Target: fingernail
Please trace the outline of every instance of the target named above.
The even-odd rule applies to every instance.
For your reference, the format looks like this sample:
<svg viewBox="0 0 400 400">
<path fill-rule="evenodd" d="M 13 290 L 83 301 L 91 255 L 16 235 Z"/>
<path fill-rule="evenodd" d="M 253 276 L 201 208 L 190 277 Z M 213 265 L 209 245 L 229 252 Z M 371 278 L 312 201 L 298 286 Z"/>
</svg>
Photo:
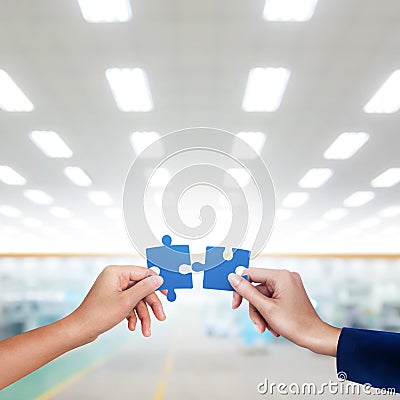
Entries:
<svg viewBox="0 0 400 400">
<path fill-rule="evenodd" d="M 231 273 L 230 275 L 229 273 L 228 279 L 232 286 L 238 286 L 241 280 L 240 276 L 236 275 L 238 274 Z"/>
<path fill-rule="evenodd" d="M 159 287 L 163 284 L 164 280 L 161 276 L 157 275 L 156 276 L 152 276 L 151 279 L 155 282 L 153 283 L 157 286 L 155 287 Z"/>
</svg>

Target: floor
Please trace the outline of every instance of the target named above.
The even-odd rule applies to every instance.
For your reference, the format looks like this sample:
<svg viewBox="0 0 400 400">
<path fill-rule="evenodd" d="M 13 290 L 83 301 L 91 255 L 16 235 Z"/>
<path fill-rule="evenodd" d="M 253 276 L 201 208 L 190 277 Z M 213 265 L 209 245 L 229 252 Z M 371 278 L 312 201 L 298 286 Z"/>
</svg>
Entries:
<svg viewBox="0 0 400 400">
<path fill-rule="evenodd" d="M 337 382 L 334 359 L 315 355 L 305 350 L 297 348 L 283 341 L 249 347 L 245 346 L 240 340 L 206 336 L 203 332 L 201 321 L 188 314 L 185 319 L 176 315 L 164 329 L 155 329 L 152 340 L 140 339 L 127 344 L 116 355 L 53 397 L 54 400 L 87 399 L 152 399 L 156 400 L 201 399 L 242 399 L 251 400 L 265 397 L 258 392 L 258 385 L 266 380 L 271 383 L 284 383 L 288 385 L 296 382 L 300 385 L 307 382 L 321 384 L 330 380 Z M 310 398 L 305 396 L 279 394 L 276 388 L 266 398 Z M 326 399 L 336 397 L 328 393 L 323 396 L 318 396 Z"/>
<path fill-rule="evenodd" d="M 304 396 L 289 393 L 305 383 L 314 383 L 318 391 L 323 383 L 336 382 L 335 359 L 315 355 L 308 351 L 294 346 L 283 340 L 264 342 L 256 342 L 249 346 L 236 335 L 229 337 L 209 336 L 205 333 L 204 312 L 194 307 L 171 307 L 167 309 L 168 321 L 163 323 L 154 323 L 152 339 L 141 338 L 137 333 L 129 334 L 123 328 L 124 334 L 115 336 L 113 341 L 118 343 L 110 344 L 113 334 L 101 339 L 94 344 L 68 355 L 72 361 L 67 364 L 61 360 L 25 380 L 25 392 L 17 391 L 21 383 L 0 394 L 0 399 L 25 400 L 64 400 L 79 399 L 85 400 L 134 399 L 146 400 L 213 399 L 244 399 L 249 400 L 266 398 L 277 399 L 308 399 L 313 397 L 325 399 L 333 399 L 339 396 L 325 389 L 325 394 L 310 396 L 307 391 Z M 289 392 L 287 394 L 279 393 L 277 385 L 281 383 L 286 385 L 281 390 Z M 261 395 L 258 390 L 265 390 L 268 381 L 268 394 Z M 34 395 L 33 388 L 38 388 L 41 383 L 43 388 Z M 64 366 L 74 364 L 74 372 Z M 361 395 L 356 398 L 371 398 L 376 396 Z M 43 381 L 50 385 L 44 391 Z M 352 394 L 340 397 L 355 398 Z M 55 376 L 57 368 L 60 374 Z M 103 351 L 107 346 L 108 352 Z M 227 333 L 222 331 L 222 336 Z"/>
</svg>

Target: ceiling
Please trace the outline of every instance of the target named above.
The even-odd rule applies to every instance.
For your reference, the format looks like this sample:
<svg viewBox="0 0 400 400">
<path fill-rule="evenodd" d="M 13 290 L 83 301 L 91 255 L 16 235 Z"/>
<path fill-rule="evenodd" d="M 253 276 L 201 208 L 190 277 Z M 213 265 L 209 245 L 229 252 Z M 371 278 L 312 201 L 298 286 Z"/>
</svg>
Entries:
<svg viewBox="0 0 400 400">
<path fill-rule="evenodd" d="M 296 209 L 289 221 L 276 221 L 274 233 L 264 252 L 399 252 L 400 218 L 384 219 L 375 227 L 345 234 L 347 229 L 358 225 L 362 219 L 373 217 L 385 207 L 400 205 L 400 185 L 384 189 L 374 189 L 377 198 L 364 206 L 352 209 L 347 217 L 329 224 L 321 232 L 310 229 L 328 209 L 342 206 L 343 200 L 357 190 L 371 190 L 370 181 L 389 167 L 400 167 L 400 114 L 367 114 L 362 111 L 364 105 L 393 71 L 400 68 L 400 3 L 396 0 L 320 0 L 312 19 L 307 22 L 266 22 L 262 17 L 264 1 L 219 0 L 187 1 L 135 0 L 131 2 L 135 18 L 126 23 L 90 24 L 83 19 L 76 0 L 43 0 L 39 2 L 3 0 L 0 5 L 0 69 L 6 70 L 35 106 L 34 112 L 25 113 L 0 112 L 0 165 L 9 165 L 27 179 L 25 187 L 0 184 L 0 204 L 12 205 L 23 211 L 23 217 L 36 217 L 45 224 L 39 228 L 28 228 L 21 220 L 0 215 L 0 252 L 113 252 L 133 251 L 121 222 L 106 216 L 103 207 L 93 205 L 87 198 L 88 189 L 75 186 L 62 174 L 65 166 L 76 165 L 84 169 L 93 179 L 93 190 L 104 190 L 111 194 L 117 208 L 121 206 L 124 180 L 135 155 L 128 138 L 131 131 L 155 131 L 161 134 L 192 126 L 209 126 L 231 131 L 262 131 L 268 135 L 262 155 L 267 162 L 275 185 L 277 208 L 289 192 L 299 190 L 298 182 L 310 168 L 327 167 L 334 169 L 334 176 L 321 188 L 307 190 L 311 197 L 303 207 Z M 276 112 L 245 113 L 241 105 L 249 70 L 257 66 L 290 68 L 291 76 L 280 107 Z M 122 112 L 117 108 L 104 75 L 105 70 L 111 67 L 140 67 L 146 71 L 155 107 L 148 113 Z M 349 160 L 325 160 L 322 154 L 338 135 L 346 131 L 366 131 L 371 139 Z M 61 136 L 74 152 L 73 159 L 49 159 L 28 140 L 32 130 L 54 130 Z M 87 221 L 88 227 L 77 229 L 51 215 L 47 206 L 35 205 L 22 195 L 24 189 L 42 189 L 54 197 L 55 205 L 69 208 L 77 218 Z"/>
</svg>

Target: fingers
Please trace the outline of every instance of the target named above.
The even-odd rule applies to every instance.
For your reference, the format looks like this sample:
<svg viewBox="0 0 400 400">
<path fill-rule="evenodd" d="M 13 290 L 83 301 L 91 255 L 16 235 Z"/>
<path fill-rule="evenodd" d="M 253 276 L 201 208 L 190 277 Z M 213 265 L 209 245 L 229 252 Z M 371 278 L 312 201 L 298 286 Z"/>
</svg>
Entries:
<svg viewBox="0 0 400 400">
<path fill-rule="evenodd" d="M 117 275 L 121 273 L 126 274 L 127 274 L 130 280 L 133 281 L 141 280 L 147 277 L 152 271 L 149 269 L 144 267 L 129 265 L 111 265 L 105 268 L 105 270 Z"/>
<path fill-rule="evenodd" d="M 123 292 L 123 296 L 129 300 L 130 308 L 134 308 L 138 302 L 152 293 L 156 290 L 161 286 L 163 282 L 163 278 L 157 275 L 151 276 L 141 280 L 135 284 L 135 285 L 128 289 Z"/>
<path fill-rule="evenodd" d="M 268 282 L 272 284 L 278 281 L 278 278 L 286 271 L 272 269 L 260 268 L 249 268 L 246 272 L 249 278 L 249 281 L 259 283 L 264 283 L 268 281 Z"/>
<path fill-rule="evenodd" d="M 137 323 L 137 318 L 135 310 L 132 310 L 128 316 L 127 315 L 128 325 L 128 329 L 132 331 L 135 331 Z"/>
<path fill-rule="evenodd" d="M 139 302 L 135 309 L 132 310 L 126 318 L 128 321 L 128 330 L 135 331 L 137 323 L 137 313 L 141 321 L 142 329 L 144 336 L 150 336 L 151 332 L 151 320 L 147 305 L 151 306 L 153 313 L 159 321 L 164 321 L 166 318 L 161 302 L 156 294 L 152 293 L 143 300 Z"/>
<path fill-rule="evenodd" d="M 151 294 L 145 298 L 145 302 L 150 306 L 156 318 L 160 321 L 164 321 L 166 318 L 161 301 L 155 293 Z"/>
<path fill-rule="evenodd" d="M 136 307 L 136 311 L 141 323 L 142 334 L 146 337 L 149 337 L 151 334 L 151 321 L 149 312 L 146 304 L 144 301 L 140 301 L 137 305 Z"/>
<path fill-rule="evenodd" d="M 257 328 L 258 329 L 260 333 L 264 333 L 267 327 L 267 323 L 261 315 L 254 306 L 250 303 L 249 304 L 249 316 L 251 320 Z"/>
<path fill-rule="evenodd" d="M 236 274 L 230 274 L 228 277 L 229 281 L 233 287 L 236 292 L 247 300 L 251 303 L 260 311 L 264 310 L 272 305 L 272 300 L 265 296 L 255 287 L 249 282 L 247 280 Z"/>
<path fill-rule="evenodd" d="M 242 301 L 243 298 L 237 292 L 233 291 L 232 305 L 232 309 L 236 309 L 241 305 Z"/>
<path fill-rule="evenodd" d="M 267 328 L 274 336 L 278 338 L 279 336 L 280 338 L 280 334 L 279 334 L 274 330 L 267 324 Z"/>
<path fill-rule="evenodd" d="M 267 328 L 275 337 L 279 337 L 280 335 L 273 329 L 272 329 L 268 323 L 255 307 L 251 304 L 249 302 L 249 314 L 250 318 L 262 335 L 262 332 L 263 334 Z"/>
</svg>

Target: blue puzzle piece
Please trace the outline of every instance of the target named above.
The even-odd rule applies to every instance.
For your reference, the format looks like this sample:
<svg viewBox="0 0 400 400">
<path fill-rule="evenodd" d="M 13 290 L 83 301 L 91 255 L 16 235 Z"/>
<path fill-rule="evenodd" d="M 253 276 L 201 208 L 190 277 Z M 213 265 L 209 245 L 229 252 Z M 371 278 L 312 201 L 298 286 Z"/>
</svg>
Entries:
<svg viewBox="0 0 400 400">
<path fill-rule="evenodd" d="M 189 246 L 185 245 L 171 245 L 171 236 L 165 235 L 162 239 L 163 246 L 150 248 L 146 249 L 147 264 L 148 268 L 157 267 L 161 270 L 159 275 L 163 277 L 164 281 L 163 285 L 158 290 L 168 290 L 167 299 L 170 301 L 176 301 L 176 296 L 175 289 L 193 288 L 192 274 L 181 274 L 179 271 L 179 267 L 184 264 L 191 265 Z"/>
<path fill-rule="evenodd" d="M 233 288 L 228 280 L 228 275 L 231 273 L 235 273 L 237 267 L 241 266 L 247 268 L 249 264 L 250 256 L 250 251 L 241 249 L 233 248 L 233 256 L 231 260 L 226 260 L 223 255 L 225 248 L 223 247 L 206 247 L 206 253 L 205 264 L 199 263 L 194 263 L 192 266 L 192 270 L 196 272 L 204 271 L 203 288 L 208 289 L 233 291 Z"/>
</svg>

